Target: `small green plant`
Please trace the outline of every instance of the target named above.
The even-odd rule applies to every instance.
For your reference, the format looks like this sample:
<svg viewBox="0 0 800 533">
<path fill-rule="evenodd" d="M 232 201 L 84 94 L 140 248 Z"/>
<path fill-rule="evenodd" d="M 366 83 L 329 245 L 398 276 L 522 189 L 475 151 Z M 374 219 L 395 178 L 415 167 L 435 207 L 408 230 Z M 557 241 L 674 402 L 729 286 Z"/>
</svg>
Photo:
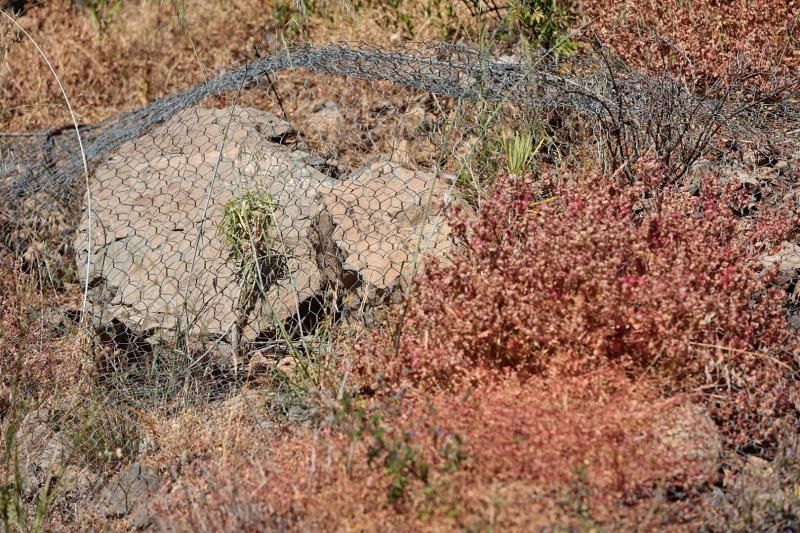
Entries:
<svg viewBox="0 0 800 533">
<path fill-rule="evenodd" d="M 516 176 L 521 176 L 529 167 L 541 144 L 534 149 L 533 136 L 529 133 L 506 131 L 501 138 L 501 144 L 506 157 L 506 166 L 509 174 Z"/>
<path fill-rule="evenodd" d="M 277 207 L 272 196 L 268 192 L 248 191 L 241 196 L 233 198 L 223 206 L 223 217 L 218 231 L 223 237 L 230 253 L 230 257 L 240 268 L 245 269 L 247 274 L 252 274 L 252 270 L 257 270 L 264 256 L 271 256 L 275 224 L 274 216 Z M 253 283 L 258 281 L 253 277 Z"/>
<path fill-rule="evenodd" d="M 242 349 L 241 336 L 250 316 L 259 301 L 276 281 L 286 274 L 286 258 L 276 247 L 277 241 L 275 215 L 277 206 L 271 194 L 265 191 L 247 191 L 242 196 L 233 198 L 223 206 L 223 215 L 218 231 L 222 236 L 229 251 L 229 260 L 234 264 L 240 287 L 238 311 L 239 315 L 234 333 L 236 337 L 234 344 L 235 352 Z"/>
<path fill-rule="evenodd" d="M 565 54 L 574 52 L 577 48 L 576 43 L 567 37 L 567 32 L 574 19 L 574 8 L 572 0 L 513 0 L 510 5 L 509 21 L 520 29 L 520 33 L 526 37 L 533 46 L 551 50 L 556 53 Z"/>
<path fill-rule="evenodd" d="M 430 466 L 420 458 L 415 448 L 411 443 L 411 434 L 403 433 L 400 437 L 393 435 L 384 429 L 382 417 L 377 414 L 369 414 L 360 408 L 354 412 L 359 425 L 355 433 L 355 438 L 361 438 L 366 435 L 371 440 L 367 453 L 368 464 L 372 467 L 377 463 L 381 464 L 390 478 L 390 485 L 387 492 L 387 498 L 390 503 L 398 503 L 406 496 L 408 485 L 414 480 L 421 481 L 426 487 L 429 483 Z"/>
<path fill-rule="evenodd" d="M 301 33 L 307 18 L 307 12 L 309 7 L 306 2 L 293 3 L 285 0 L 278 0 L 273 7 L 273 17 L 278 25 L 287 37 L 296 37 Z"/>
<path fill-rule="evenodd" d="M 482 199 L 490 188 L 494 177 L 500 168 L 501 162 L 500 155 L 503 149 L 500 132 L 495 124 L 499 110 L 495 104 L 485 102 L 476 110 L 468 110 L 474 113 L 475 119 L 474 131 L 475 139 L 457 171 L 457 178 L 456 183 L 464 199 L 472 206 L 479 207 Z M 470 128 L 469 124 L 463 127 Z"/>
<path fill-rule="evenodd" d="M 385 28 L 391 31 L 398 31 L 403 33 L 408 36 L 414 36 L 414 24 L 410 13 L 403 6 L 403 0 L 386 0 L 384 5 L 387 15 L 387 22 L 383 24 Z"/>
<path fill-rule="evenodd" d="M 118 14 L 122 6 L 122 0 L 90 0 L 83 3 L 92 22 L 97 29 L 98 33 L 102 35 L 106 32 L 111 24 Z"/>
<path fill-rule="evenodd" d="M 452 42 L 459 31 L 456 15 L 456 7 L 452 0 L 428 0 L 423 7 L 423 12 L 427 20 L 436 21 L 442 40 Z"/>
<path fill-rule="evenodd" d="M 422 456 L 422 451 L 414 441 L 416 436 L 414 432 L 404 431 L 390 423 L 387 418 L 393 410 L 369 412 L 365 407 L 357 405 L 353 398 L 346 397 L 341 403 L 341 409 L 338 414 L 339 419 L 353 425 L 350 434 L 352 440 L 368 439 L 367 460 L 370 467 L 380 464 L 389 478 L 389 487 L 387 491 L 387 500 L 395 505 L 407 497 L 409 486 L 415 481 L 422 483 L 422 493 L 428 500 L 435 500 L 441 487 L 435 483 L 432 475 L 434 468 Z M 441 462 L 435 467 L 437 472 L 448 474 L 459 470 L 466 458 L 460 437 L 447 434 L 438 428 L 421 437 L 429 437 Z"/>
<path fill-rule="evenodd" d="M 322 11 L 326 8 L 328 3 L 327 0 L 293 0 L 294 5 L 294 9 L 305 17 L 309 14 L 317 13 Z M 349 7 L 349 3 L 345 1 L 341 3 Z"/>
<path fill-rule="evenodd" d="M 558 504 L 566 516 L 578 521 L 581 525 L 583 531 L 598 531 L 598 524 L 592 516 L 591 502 L 592 498 L 592 491 L 587 472 L 586 467 L 582 465 L 574 468 L 574 474 L 575 478 L 571 484 L 564 489 Z"/>
<path fill-rule="evenodd" d="M 334 21 L 337 15 L 343 15 L 347 17 L 355 16 L 365 5 L 364 0 L 293 0 L 294 9 L 300 16 L 303 23 L 307 24 L 310 15 L 324 18 L 330 21 Z"/>
<path fill-rule="evenodd" d="M 475 207 L 479 207 L 482 199 L 493 184 L 491 177 L 501 171 L 504 158 L 507 172 L 511 175 L 521 176 L 528 170 L 547 139 L 547 135 L 543 133 L 540 142 L 534 145 L 534 135 L 527 131 L 513 130 L 507 127 L 492 126 L 491 121 L 495 119 L 490 115 L 477 140 L 475 149 L 468 156 L 457 177 L 457 183 L 465 200 Z"/>
</svg>

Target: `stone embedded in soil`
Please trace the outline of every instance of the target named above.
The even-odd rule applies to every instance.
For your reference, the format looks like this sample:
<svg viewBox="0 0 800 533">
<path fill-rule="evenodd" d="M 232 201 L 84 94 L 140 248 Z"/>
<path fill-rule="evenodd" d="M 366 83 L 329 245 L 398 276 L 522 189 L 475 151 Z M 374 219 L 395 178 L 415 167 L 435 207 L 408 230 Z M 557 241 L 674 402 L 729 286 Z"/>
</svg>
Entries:
<svg viewBox="0 0 800 533">
<path fill-rule="evenodd" d="M 723 442 L 717 426 L 702 406 L 687 404 L 665 412 L 656 423 L 655 432 L 657 439 L 656 450 L 653 451 L 655 457 L 661 456 L 673 458 L 674 464 L 668 467 L 674 469 L 673 476 L 680 479 L 690 473 L 689 478 L 680 480 L 689 484 L 702 483 L 713 480 L 717 475 L 723 451 Z"/>
<path fill-rule="evenodd" d="M 66 440 L 63 434 L 53 429 L 49 423 L 54 415 L 54 410 L 46 406 L 42 406 L 27 413 L 22 420 L 15 436 L 14 442 L 18 461 L 17 467 L 21 476 L 23 492 L 29 495 L 34 495 L 46 483 L 48 476 L 55 475 L 67 461 L 70 456 Z"/>
<path fill-rule="evenodd" d="M 120 518 L 127 517 L 128 525 L 134 528 L 143 528 L 149 523 L 151 518 L 147 507 L 148 501 L 158 488 L 159 484 L 159 476 L 156 468 L 140 463 L 133 463 L 113 477 L 99 495 L 95 503 L 99 514 L 107 518 Z"/>
<path fill-rule="evenodd" d="M 328 138 L 337 135 L 341 130 L 344 117 L 336 102 L 328 100 L 318 103 L 312 107 L 311 112 L 305 119 L 305 130 L 312 134 L 320 135 L 324 138 Z"/>
<path fill-rule="evenodd" d="M 766 254 L 761 257 L 762 265 L 767 269 L 777 268 L 778 274 L 775 283 L 780 286 L 787 286 L 797 278 L 800 271 L 800 245 L 791 242 L 785 241 L 775 247 Z"/>
</svg>

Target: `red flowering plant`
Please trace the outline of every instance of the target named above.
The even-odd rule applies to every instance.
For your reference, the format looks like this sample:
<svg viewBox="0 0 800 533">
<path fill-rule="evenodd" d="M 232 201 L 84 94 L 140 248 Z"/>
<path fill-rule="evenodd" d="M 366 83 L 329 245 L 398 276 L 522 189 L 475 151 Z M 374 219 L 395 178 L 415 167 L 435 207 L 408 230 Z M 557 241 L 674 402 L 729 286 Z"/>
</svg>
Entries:
<svg viewBox="0 0 800 533">
<path fill-rule="evenodd" d="M 454 208 L 450 214 L 453 234 L 464 250 L 447 261 L 433 262 L 417 280 L 398 336 L 383 341 L 382 357 L 375 367 L 365 363 L 364 371 L 381 373 L 391 382 L 418 385 L 437 391 L 471 379 L 476 368 L 529 375 L 540 374 L 580 375 L 610 364 L 622 369 L 633 379 L 656 378 L 664 392 L 706 392 L 724 396 L 725 413 L 745 413 L 750 423 L 730 431 L 744 436 L 763 412 L 778 416 L 792 411 L 789 392 L 795 395 L 796 343 L 785 319 L 785 293 L 770 286 L 771 272 L 764 272 L 758 257 L 775 242 L 785 237 L 791 226 L 787 221 L 765 215 L 759 220 L 741 218 L 736 214 L 737 191 L 716 186 L 711 177 L 698 197 L 672 189 L 660 191 L 658 210 L 643 184 L 621 189 L 594 175 L 544 201 L 533 201 L 539 187 L 530 179 L 501 179 L 476 217 Z"/>
</svg>

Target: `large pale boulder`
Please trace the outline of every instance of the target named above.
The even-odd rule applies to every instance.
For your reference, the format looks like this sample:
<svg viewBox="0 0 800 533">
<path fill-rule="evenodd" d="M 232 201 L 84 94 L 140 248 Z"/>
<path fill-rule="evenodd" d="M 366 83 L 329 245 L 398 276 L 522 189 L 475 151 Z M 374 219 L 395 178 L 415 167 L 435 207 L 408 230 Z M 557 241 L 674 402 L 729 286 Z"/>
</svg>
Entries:
<svg viewBox="0 0 800 533">
<path fill-rule="evenodd" d="M 385 289 L 396 284 L 422 250 L 441 254 L 449 247 L 448 229 L 437 211 L 449 185 L 430 173 L 410 171 L 388 163 L 376 164 L 339 179 L 324 174 L 325 162 L 312 155 L 280 143 L 294 133 L 290 124 L 269 113 L 252 109 L 192 109 L 181 112 L 135 141 L 125 143 L 95 171 L 84 206 L 91 204 L 91 216 L 86 209 L 76 238 L 77 262 L 81 278 L 89 272 L 91 309 L 97 326 L 114 322 L 151 339 L 174 339 L 179 335 L 218 339 L 230 332 L 238 317 L 240 286 L 224 240 L 218 231 L 226 202 L 249 191 L 267 191 L 276 205 L 274 245 L 285 259 L 285 269 L 249 318 L 245 337 L 252 338 L 270 325 L 303 312 L 303 303 L 319 294 L 332 280 L 321 271 L 320 251 L 309 228 L 325 216 L 342 267 L 358 278 L 358 286 Z"/>
</svg>

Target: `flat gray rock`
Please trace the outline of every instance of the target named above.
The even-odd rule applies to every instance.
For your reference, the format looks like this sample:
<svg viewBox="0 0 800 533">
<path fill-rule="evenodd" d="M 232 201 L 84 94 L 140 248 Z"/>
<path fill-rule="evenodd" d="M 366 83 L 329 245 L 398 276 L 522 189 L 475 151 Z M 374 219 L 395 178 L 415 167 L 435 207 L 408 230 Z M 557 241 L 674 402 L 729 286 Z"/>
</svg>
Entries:
<svg viewBox="0 0 800 533">
<path fill-rule="evenodd" d="M 147 502 L 158 488 L 159 484 L 159 476 L 156 468 L 140 463 L 133 463 L 113 477 L 99 495 L 96 501 L 97 510 L 100 515 L 107 518 L 119 518 L 128 517 L 128 524 L 134 528 L 143 528 L 150 522 L 150 515 L 147 509 Z"/>
</svg>

